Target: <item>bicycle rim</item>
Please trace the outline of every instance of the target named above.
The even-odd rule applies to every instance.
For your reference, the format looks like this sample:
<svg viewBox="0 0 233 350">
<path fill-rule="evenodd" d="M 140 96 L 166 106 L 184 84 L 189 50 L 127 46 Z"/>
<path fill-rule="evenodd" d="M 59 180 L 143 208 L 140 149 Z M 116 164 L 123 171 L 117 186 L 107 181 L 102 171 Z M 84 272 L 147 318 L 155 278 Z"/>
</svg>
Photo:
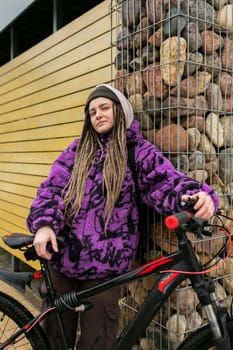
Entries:
<svg viewBox="0 0 233 350">
<path fill-rule="evenodd" d="M 22 327 L 30 321 L 34 316 L 21 304 L 10 296 L 0 292 L 0 345 L 11 335 L 15 333 L 18 329 Z M 40 350 L 49 350 L 50 348 L 48 341 L 42 329 L 38 324 L 32 330 L 25 335 L 21 335 L 14 344 L 9 345 L 3 349 L 31 350 L 33 349 Z"/>
<path fill-rule="evenodd" d="M 177 349 L 178 350 L 216 350 L 216 348 L 213 344 L 213 338 L 211 330 L 209 326 L 210 325 L 208 325 L 201 328 L 194 332 L 183 341 Z M 228 324 L 229 333 L 231 341 L 231 349 L 233 350 L 233 320 L 232 317 Z"/>
</svg>

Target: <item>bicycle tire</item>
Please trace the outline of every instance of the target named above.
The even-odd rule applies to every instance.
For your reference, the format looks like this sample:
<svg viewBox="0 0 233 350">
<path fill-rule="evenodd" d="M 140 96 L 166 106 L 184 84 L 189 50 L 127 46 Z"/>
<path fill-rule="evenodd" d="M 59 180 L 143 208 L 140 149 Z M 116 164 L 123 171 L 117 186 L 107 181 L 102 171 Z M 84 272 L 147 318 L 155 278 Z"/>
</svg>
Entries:
<svg viewBox="0 0 233 350">
<path fill-rule="evenodd" d="M 203 327 L 190 334 L 178 347 L 177 350 L 197 350 L 195 349 L 202 350 L 215 349 L 213 342 L 213 338 L 211 330 L 209 325 L 207 325 Z M 233 349 L 233 321 L 232 317 L 228 323 L 228 325 L 229 333 L 231 341 L 231 349 Z"/>
<path fill-rule="evenodd" d="M 32 320 L 34 316 L 21 304 L 16 300 L 10 296 L 4 293 L 0 292 L 0 344 L 10 336 L 10 334 L 14 334 L 17 330 Z M 20 341 L 13 344 L 7 346 L 7 349 L 20 349 L 29 350 L 33 349 L 38 350 L 49 350 L 51 349 L 47 338 L 41 326 L 38 323 L 34 328 L 24 335 L 23 337 L 21 336 Z"/>
</svg>

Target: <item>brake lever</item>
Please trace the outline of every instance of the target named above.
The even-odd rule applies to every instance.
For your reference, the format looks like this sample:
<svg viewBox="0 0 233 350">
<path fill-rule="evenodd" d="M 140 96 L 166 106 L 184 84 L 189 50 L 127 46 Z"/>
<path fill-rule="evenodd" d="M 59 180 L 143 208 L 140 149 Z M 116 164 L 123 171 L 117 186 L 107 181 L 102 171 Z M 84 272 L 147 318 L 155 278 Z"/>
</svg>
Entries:
<svg viewBox="0 0 233 350">
<path fill-rule="evenodd" d="M 196 209 L 195 211 L 194 206 L 198 199 L 198 197 L 196 198 L 189 197 L 187 200 L 182 200 L 180 204 L 181 205 L 183 210 L 190 212 L 191 214 L 195 214 L 196 213 Z"/>
</svg>

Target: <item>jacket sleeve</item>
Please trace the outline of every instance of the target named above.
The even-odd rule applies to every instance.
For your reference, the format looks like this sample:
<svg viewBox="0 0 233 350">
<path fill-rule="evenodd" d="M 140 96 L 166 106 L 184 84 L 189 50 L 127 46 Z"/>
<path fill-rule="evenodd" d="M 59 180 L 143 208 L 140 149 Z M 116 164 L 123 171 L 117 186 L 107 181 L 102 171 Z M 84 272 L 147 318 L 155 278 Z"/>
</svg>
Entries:
<svg viewBox="0 0 233 350">
<path fill-rule="evenodd" d="M 56 234 L 63 228 L 64 224 L 63 201 L 62 196 L 62 192 L 69 181 L 74 162 L 75 152 L 77 145 L 77 139 L 65 150 L 63 151 L 55 161 L 52 166 L 49 174 L 45 181 L 41 183 L 38 189 L 36 197 L 32 203 L 29 214 L 27 220 L 27 226 L 30 232 L 35 233 L 41 227 L 46 226 L 50 226 Z"/>
<path fill-rule="evenodd" d="M 203 191 L 210 195 L 212 198 L 215 206 L 215 210 L 217 210 L 219 201 L 217 195 L 209 185 L 202 183 L 190 178 L 183 173 L 176 170 L 169 160 L 153 145 L 145 140 L 137 145 L 135 151 L 135 157 L 138 180 L 138 186 L 140 193 L 140 199 L 149 206 L 153 208 L 161 214 L 166 215 L 176 211 L 182 210 L 180 204 L 181 196 L 185 194 L 192 195 L 198 192 Z"/>
</svg>

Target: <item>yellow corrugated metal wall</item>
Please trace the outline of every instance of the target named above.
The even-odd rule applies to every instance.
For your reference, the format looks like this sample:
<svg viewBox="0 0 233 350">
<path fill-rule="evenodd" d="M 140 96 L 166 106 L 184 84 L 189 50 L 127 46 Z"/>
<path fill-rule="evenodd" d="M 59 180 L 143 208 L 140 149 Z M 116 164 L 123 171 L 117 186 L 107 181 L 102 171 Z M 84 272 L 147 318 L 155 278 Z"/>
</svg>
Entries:
<svg viewBox="0 0 233 350">
<path fill-rule="evenodd" d="M 38 186 L 48 173 L 51 164 L 59 153 L 75 138 L 79 136 L 82 128 L 83 116 L 83 108 L 86 98 L 92 87 L 101 82 L 111 82 L 111 19 L 109 13 L 109 1 L 105 1 L 21 55 L 0 68 L 0 236 L 13 232 L 27 232 L 25 221 L 29 208 L 34 197 Z M 22 254 L 13 252 L 18 257 L 23 260 Z M 0 238 L 0 247 L 2 243 Z"/>
</svg>

